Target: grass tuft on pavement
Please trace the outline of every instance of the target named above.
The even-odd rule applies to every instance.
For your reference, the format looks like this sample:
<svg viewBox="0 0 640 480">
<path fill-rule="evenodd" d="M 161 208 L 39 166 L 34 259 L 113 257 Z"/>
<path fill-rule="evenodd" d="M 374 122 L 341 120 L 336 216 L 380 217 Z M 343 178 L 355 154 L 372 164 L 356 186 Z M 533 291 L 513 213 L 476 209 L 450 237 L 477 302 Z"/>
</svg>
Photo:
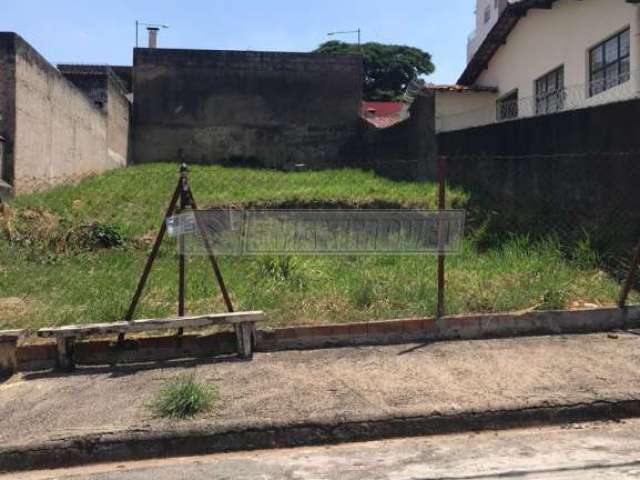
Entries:
<svg viewBox="0 0 640 480">
<path fill-rule="evenodd" d="M 208 412 L 214 407 L 219 398 L 218 389 L 213 386 L 197 380 L 193 374 L 186 374 L 171 380 L 167 381 L 149 403 L 149 408 L 159 417 L 177 420 L 182 420 L 191 418 L 199 414 Z"/>
</svg>

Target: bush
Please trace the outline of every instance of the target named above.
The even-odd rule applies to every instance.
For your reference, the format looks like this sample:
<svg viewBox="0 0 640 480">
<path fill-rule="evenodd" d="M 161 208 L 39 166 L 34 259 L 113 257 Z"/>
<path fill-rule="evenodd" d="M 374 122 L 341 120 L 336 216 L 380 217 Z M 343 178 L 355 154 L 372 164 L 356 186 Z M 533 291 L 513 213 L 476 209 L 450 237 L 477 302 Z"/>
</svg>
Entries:
<svg viewBox="0 0 640 480">
<path fill-rule="evenodd" d="M 218 399 L 218 392 L 216 388 L 210 385 L 205 384 L 196 380 L 194 375 L 183 375 L 167 382 L 150 402 L 149 406 L 155 414 L 161 417 L 181 420 L 194 417 L 195 415 L 209 411 L 212 409 Z"/>
<path fill-rule="evenodd" d="M 80 242 L 84 248 L 92 249 L 105 248 L 114 248 L 124 246 L 124 241 L 123 237 L 115 225 L 107 224 L 93 223 L 85 228 L 80 234 L 79 237 Z"/>
<path fill-rule="evenodd" d="M 264 258 L 261 262 L 260 269 L 263 276 L 276 283 L 286 283 L 293 287 L 302 288 L 306 285 L 306 279 L 303 270 L 304 264 L 298 258 L 286 255 L 284 256 L 277 256 Z"/>
<path fill-rule="evenodd" d="M 360 309 L 369 309 L 374 303 L 376 298 L 376 294 L 373 283 L 369 281 L 365 281 L 355 286 L 351 293 L 352 300 L 355 306 Z"/>
</svg>

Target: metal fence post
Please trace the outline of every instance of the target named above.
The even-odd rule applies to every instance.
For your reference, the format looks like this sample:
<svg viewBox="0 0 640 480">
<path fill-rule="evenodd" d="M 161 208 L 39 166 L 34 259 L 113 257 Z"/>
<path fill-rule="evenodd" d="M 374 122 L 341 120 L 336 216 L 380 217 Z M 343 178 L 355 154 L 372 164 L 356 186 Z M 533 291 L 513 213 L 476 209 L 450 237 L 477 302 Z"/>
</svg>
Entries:
<svg viewBox="0 0 640 480">
<path fill-rule="evenodd" d="M 624 285 L 622 289 L 619 301 L 619 308 L 625 308 L 627 302 L 628 296 L 633 286 L 634 281 L 635 281 L 639 263 L 640 263 L 640 241 L 636 247 L 635 252 L 629 272 Z"/>
<path fill-rule="evenodd" d="M 446 156 L 439 155 L 437 161 L 438 197 L 438 210 L 440 214 L 438 222 L 438 252 L 437 257 L 438 261 L 437 268 L 437 319 L 442 318 L 445 314 L 445 255 L 444 232 L 444 219 L 442 213 L 446 207 Z"/>
<path fill-rule="evenodd" d="M 186 281 L 186 272 L 185 249 L 184 239 L 181 235 L 178 239 L 178 316 L 181 317 L 185 315 L 185 303 Z M 188 171 L 187 165 L 183 163 L 180 168 L 180 199 L 178 213 L 182 213 L 186 208 L 191 207 L 189 198 Z"/>
</svg>

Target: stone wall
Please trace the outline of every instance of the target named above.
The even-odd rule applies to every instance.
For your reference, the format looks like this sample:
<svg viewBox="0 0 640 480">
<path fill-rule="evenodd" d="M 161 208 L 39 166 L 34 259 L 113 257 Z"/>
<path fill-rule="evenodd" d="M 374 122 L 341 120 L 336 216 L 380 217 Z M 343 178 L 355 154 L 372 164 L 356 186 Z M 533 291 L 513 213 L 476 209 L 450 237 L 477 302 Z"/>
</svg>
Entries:
<svg viewBox="0 0 640 480">
<path fill-rule="evenodd" d="M 100 78 L 88 78 L 84 88 L 80 88 L 44 59 L 41 55 L 19 36 L 13 33 L 0 33 L 0 61 L 3 65 L 0 75 L 2 120 L 0 132 L 8 141 L 2 175 L 13 187 L 14 194 L 41 189 L 68 182 L 126 164 L 128 146 L 122 137 L 128 137 L 128 122 L 121 120 L 125 116 L 124 91 L 115 96 L 115 89 L 99 86 Z M 110 120 L 109 102 L 117 119 Z M 111 103 L 108 95 L 114 91 Z"/>
<path fill-rule="evenodd" d="M 342 56 L 292 53 L 149 49 L 136 49 L 134 55 L 134 112 L 133 163 L 182 160 L 192 163 L 212 163 L 235 158 L 252 158 L 265 165 L 281 167 L 296 164 L 304 164 L 315 167 L 345 163 L 351 159 L 358 145 L 359 113 L 362 96 L 362 59 L 358 56 Z"/>
</svg>

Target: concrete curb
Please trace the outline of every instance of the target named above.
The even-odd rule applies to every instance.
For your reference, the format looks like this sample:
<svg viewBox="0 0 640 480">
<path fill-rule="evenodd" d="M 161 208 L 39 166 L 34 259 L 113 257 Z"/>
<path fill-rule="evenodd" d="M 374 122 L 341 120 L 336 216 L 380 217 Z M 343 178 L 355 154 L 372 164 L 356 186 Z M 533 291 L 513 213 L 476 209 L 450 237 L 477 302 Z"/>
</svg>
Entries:
<svg viewBox="0 0 640 480">
<path fill-rule="evenodd" d="M 533 311 L 447 316 L 440 319 L 430 318 L 415 318 L 359 323 L 283 328 L 271 331 L 257 330 L 256 351 L 266 352 L 270 351 L 346 347 L 365 345 L 378 345 L 499 338 L 509 338 L 526 336 L 568 334 L 582 334 L 633 328 L 640 326 L 640 306 L 624 308 L 603 308 L 583 310 Z"/>
<path fill-rule="evenodd" d="M 640 327 L 640 306 L 624 308 L 604 308 L 568 311 L 534 311 L 448 316 L 439 320 L 432 318 L 415 318 L 343 324 L 292 327 L 257 331 L 255 350 L 259 352 L 378 345 L 498 338 L 543 335 L 592 333 Z M 154 337 L 130 339 L 121 347 L 112 341 L 98 340 L 85 341 L 77 344 L 76 353 L 79 365 L 98 365 L 170 360 L 180 358 L 209 358 L 213 356 L 233 354 L 236 350 L 236 341 L 233 332 L 221 332 L 206 336 L 194 335 Z M 17 371 L 29 371 L 56 368 L 56 344 L 14 345 L 4 353 L 0 350 L 0 364 L 4 355 L 14 363 Z"/>
<path fill-rule="evenodd" d="M 327 419 L 315 422 L 291 424 L 244 424 L 179 431 L 129 431 L 121 433 L 88 434 L 49 442 L 0 447 L 0 472 L 5 472 L 66 467 L 91 463 L 125 461 L 262 449 L 281 448 L 378 440 L 391 438 L 505 429 L 537 426 L 630 418 L 640 416 L 640 399 L 634 400 L 596 401 L 592 403 L 535 406 L 521 409 L 474 412 L 441 413 L 407 416 L 398 415 L 367 419 L 357 418 Z"/>
</svg>

